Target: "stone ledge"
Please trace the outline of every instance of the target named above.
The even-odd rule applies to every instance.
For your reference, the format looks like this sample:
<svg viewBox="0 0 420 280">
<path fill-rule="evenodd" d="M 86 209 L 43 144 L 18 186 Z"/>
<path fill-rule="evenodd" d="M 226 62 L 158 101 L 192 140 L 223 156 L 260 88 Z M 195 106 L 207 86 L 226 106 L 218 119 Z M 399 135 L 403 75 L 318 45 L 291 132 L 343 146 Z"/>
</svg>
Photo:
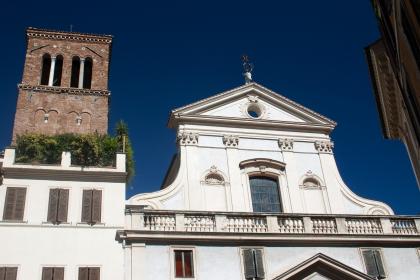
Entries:
<svg viewBox="0 0 420 280">
<path fill-rule="evenodd" d="M 72 88 L 66 87 L 57 87 L 53 86 L 39 85 L 35 86 L 26 84 L 18 84 L 18 88 L 23 90 L 27 90 L 35 92 L 44 92 L 56 94 L 82 95 L 104 96 L 110 96 L 111 92 L 107 90 L 91 89 Z"/>
</svg>

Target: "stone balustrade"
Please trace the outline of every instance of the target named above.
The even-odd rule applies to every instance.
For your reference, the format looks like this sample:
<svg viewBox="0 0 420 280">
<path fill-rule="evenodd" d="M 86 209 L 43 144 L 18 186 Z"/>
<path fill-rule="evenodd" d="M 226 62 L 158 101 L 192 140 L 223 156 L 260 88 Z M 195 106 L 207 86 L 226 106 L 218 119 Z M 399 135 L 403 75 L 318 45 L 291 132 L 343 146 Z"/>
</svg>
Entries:
<svg viewBox="0 0 420 280">
<path fill-rule="evenodd" d="M 165 232 L 224 232 L 229 233 L 252 234 L 274 233 L 288 235 L 304 234 L 323 235 L 380 235 L 384 236 L 389 235 L 416 235 L 420 236 L 420 217 L 416 216 L 376 216 L 356 215 L 290 214 L 282 213 L 276 214 L 252 213 L 176 211 L 156 210 L 142 209 L 136 206 L 128 206 L 126 211 L 127 225 L 130 230 Z"/>
</svg>

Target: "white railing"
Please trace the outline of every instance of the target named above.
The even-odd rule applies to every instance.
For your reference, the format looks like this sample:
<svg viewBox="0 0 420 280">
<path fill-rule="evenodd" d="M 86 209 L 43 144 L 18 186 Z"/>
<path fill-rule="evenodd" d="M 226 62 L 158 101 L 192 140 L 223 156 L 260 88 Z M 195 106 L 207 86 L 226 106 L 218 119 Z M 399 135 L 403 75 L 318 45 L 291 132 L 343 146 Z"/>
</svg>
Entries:
<svg viewBox="0 0 420 280">
<path fill-rule="evenodd" d="M 296 217 L 279 217 L 278 220 L 279 227 L 279 231 L 282 233 L 304 233 L 305 231 L 303 220 L 302 218 Z"/>
<path fill-rule="evenodd" d="M 243 232 L 256 233 L 267 232 L 267 222 L 265 217 L 251 216 L 227 216 L 227 219 L 226 228 L 228 232 Z"/>
<path fill-rule="evenodd" d="M 346 220 L 346 224 L 348 232 L 352 234 L 382 234 L 383 232 L 380 219 L 374 218 L 347 218 Z"/>
<path fill-rule="evenodd" d="M 144 229 L 150 230 L 153 231 L 174 231 L 175 229 L 175 215 L 165 215 L 153 214 L 149 215 L 147 214 L 145 215 L 144 216 Z"/>
<path fill-rule="evenodd" d="M 313 226 L 312 227 L 314 233 L 325 234 L 334 234 L 338 232 L 336 222 L 334 218 L 322 217 L 313 217 L 315 218 L 311 218 Z"/>
<path fill-rule="evenodd" d="M 197 232 L 211 232 L 215 231 L 215 221 L 214 216 L 204 215 L 185 215 L 184 220 L 185 225 L 185 229 L 186 231 Z"/>
<path fill-rule="evenodd" d="M 418 231 L 416 227 L 415 221 L 411 219 L 391 219 L 392 231 L 392 232 L 396 234 L 407 235 L 418 234 Z"/>
<path fill-rule="evenodd" d="M 401 216 L 329 215 L 289 214 L 282 213 L 278 214 L 211 212 L 176 211 L 150 210 L 137 208 L 127 208 L 126 215 L 128 228 L 134 230 L 140 230 L 162 232 L 174 231 L 181 232 L 219 232 L 253 234 L 267 233 L 290 234 L 302 234 L 325 235 L 337 234 L 358 235 L 403 235 L 420 236 L 420 217 L 416 216 Z"/>
</svg>

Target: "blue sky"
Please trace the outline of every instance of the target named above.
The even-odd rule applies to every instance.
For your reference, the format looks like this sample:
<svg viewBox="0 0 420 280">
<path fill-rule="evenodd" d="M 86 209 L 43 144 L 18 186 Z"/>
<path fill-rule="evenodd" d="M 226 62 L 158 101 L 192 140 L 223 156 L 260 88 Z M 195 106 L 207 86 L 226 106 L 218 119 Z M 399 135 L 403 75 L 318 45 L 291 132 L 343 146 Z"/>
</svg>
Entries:
<svg viewBox="0 0 420 280">
<path fill-rule="evenodd" d="M 202 1 L 132 2 L 116 1 L 110 2 L 78 1 L 64 2 L 32 1 L 24 4 L 17 1 L 8 1 L 2 4 L 0 23 L 2 27 L 0 77 L 1 106 L 0 111 L 0 148 L 10 143 L 16 100 L 16 86 L 21 80 L 25 51 L 25 27 L 32 27 L 67 30 L 73 25 L 73 31 L 114 35 L 110 80 L 112 95 L 110 119 L 110 128 L 121 118 L 129 124 L 138 174 L 127 192 L 128 196 L 141 192 L 155 191 L 159 188 L 172 156 L 176 151 L 174 131 L 165 127 L 170 110 L 243 84 L 240 56 L 247 52 L 255 66 L 254 75 L 255 81 L 338 122 L 338 126 L 332 135 L 335 145 L 335 156 L 343 179 L 352 190 L 361 196 L 386 202 L 399 214 L 420 214 L 420 196 L 404 146 L 401 142 L 385 140 L 382 135 L 377 111 L 373 95 L 363 48 L 377 39 L 379 34 L 369 0 L 341 1 L 308 1 Z"/>
</svg>

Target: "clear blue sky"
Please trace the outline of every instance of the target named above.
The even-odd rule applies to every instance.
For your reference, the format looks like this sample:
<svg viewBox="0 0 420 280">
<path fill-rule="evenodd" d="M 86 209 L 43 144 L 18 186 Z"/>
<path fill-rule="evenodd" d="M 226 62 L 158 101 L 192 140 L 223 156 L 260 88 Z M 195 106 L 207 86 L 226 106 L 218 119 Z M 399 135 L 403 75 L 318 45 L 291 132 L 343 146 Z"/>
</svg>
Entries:
<svg viewBox="0 0 420 280">
<path fill-rule="evenodd" d="M 369 0 L 341 1 L 306 1 L 191 1 L 131 1 L 85 1 L 81 2 L 9 1 L 2 3 L 0 22 L 2 29 L 0 51 L 3 55 L 0 66 L 0 87 L 1 97 L 0 118 L 0 148 L 10 144 L 16 100 L 16 86 L 21 80 L 25 51 L 25 28 L 29 26 L 65 30 L 72 24 L 74 31 L 115 35 L 111 64 L 110 87 L 112 94 L 110 128 L 121 118 L 129 124 L 135 152 L 137 175 L 127 195 L 158 190 L 175 149 L 175 133 L 165 126 L 171 109 L 196 101 L 242 84 L 240 54 L 247 53 L 255 64 L 254 78 L 257 82 L 338 122 L 338 126 L 332 135 L 335 145 L 335 155 L 343 179 L 352 190 L 361 196 L 386 202 L 399 214 L 420 214 L 420 196 L 404 146 L 401 142 L 383 139 L 364 54 L 363 48 L 378 38 L 379 34 Z"/>
</svg>

